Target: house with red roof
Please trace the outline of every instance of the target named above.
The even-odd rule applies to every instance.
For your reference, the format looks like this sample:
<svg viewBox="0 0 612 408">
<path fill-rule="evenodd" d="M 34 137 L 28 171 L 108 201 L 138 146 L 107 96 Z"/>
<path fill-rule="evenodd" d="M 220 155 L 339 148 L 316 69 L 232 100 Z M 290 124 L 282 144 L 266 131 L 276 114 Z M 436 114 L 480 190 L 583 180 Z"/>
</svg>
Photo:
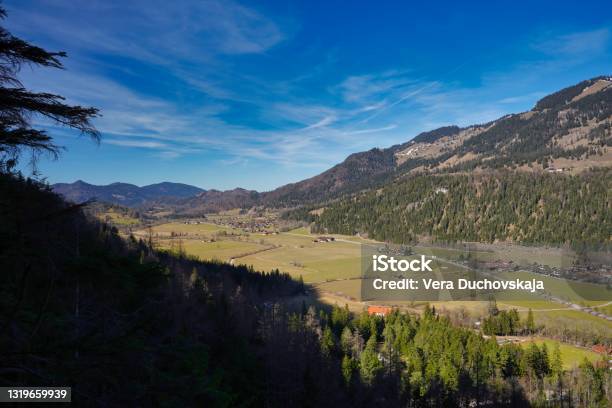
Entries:
<svg viewBox="0 0 612 408">
<path fill-rule="evenodd" d="M 377 316 L 384 317 L 391 313 L 393 309 L 391 307 L 383 306 L 368 306 L 368 307 L 367 311 L 369 315 L 373 315 Z"/>
</svg>

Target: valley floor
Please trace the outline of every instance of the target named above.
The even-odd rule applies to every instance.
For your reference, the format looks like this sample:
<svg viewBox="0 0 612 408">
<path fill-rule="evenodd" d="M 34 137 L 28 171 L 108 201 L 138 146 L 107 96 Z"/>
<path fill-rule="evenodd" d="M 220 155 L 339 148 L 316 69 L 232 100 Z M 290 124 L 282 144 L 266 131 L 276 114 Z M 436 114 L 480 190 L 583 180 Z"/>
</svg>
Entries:
<svg viewBox="0 0 612 408">
<path fill-rule="evenodd" d="M 301 278 L 313 288 L 313 295 L 318 300 L 330 304 L 348 305 L 353 312 L 362 312 L 371 302 L 361 301 L 361 244 L 382 244 L 362 237 L 333 234 L 322 237 L 304 228 L 299 228 L 281 232 L 271 222 L 257 221 L 265 227 L 254 232 L 249 226 L 253 218 L 230 213 L 225 215 L 214 215 L 207 219 L 165 223 L 151 228 L 134 231 L 133 235 L 146 240 L 153 240 L 160 248 L 187 253 L 205 260 L 216 260 L 237 265 L 244 264 L 261 271 L 279 270 Z M 569 327 L 573 330 L 595 330 L 612 337 L 612 321 L 606 319 L 605 314 L 612 303 L 612 294 L 606 286 L 590 283 L 573 283 L 571 288 L 554 278 L 528 271 L 520 272 L 527 279 L 536 278 L 544 280 L 551 296 L 529 300 L 499 301 L 499 309 L 516 308 L 520 314 L 525 315 L 529 309 L 533 310 L 537 324 L 553 327 Z M 557 267 L 573 260 L 570 252 L 554 248 L 541 248 L 504 245 L 467 244 L 480 260 L 495 262 L 527 262 Z M 445 301 L 441 302 L 428 302 L 445 311 L 468 314 L 474 323 L 487 314 L 488 301 Z M 384 302 L 374 302 L 416 312 L 423 309 L 425 302 L 406 301 Z M 451 264 L 461 251 L 447 248 L 435 248 L 435 256 L 447 258 Z M 596 294 L 598 300 L 583 299 L 575 291 L 575 285 L 579 285 L 580 293 Z M 414 253 L 431 253 L 433 246 L 417 246 Z M 604 317 L 598 316 L 596 311 L 604 311 Z"/>
</svg>

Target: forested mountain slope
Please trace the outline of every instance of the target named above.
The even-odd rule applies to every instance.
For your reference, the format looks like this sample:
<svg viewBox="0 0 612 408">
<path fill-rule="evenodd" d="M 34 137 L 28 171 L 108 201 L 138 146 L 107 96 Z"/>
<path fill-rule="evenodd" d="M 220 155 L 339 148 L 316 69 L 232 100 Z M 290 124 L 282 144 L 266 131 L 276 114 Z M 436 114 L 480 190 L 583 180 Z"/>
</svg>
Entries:
<svg viewBox="0 0 612 408">
<path fill-rule="evenodd" d="M 182 216 L 200 216 L 203 214 L 210 213 L 237 208 L 249 208 L 256 205 L 260 205 L 261 201 L 261 194 L 253 190 L 247 190 L 240 188 L 236 188 L 232 190 L 221 191 L 212 189 L 200 192 L 196 196 L 184 199 L 178 199 L 170 200 L 167 198 L 149 201 L 146 206 L 166 208 Z"/>
<path fill-rule="evenodd" d="M 315 230 L 347 234 L 364 233 L 377 240 L 405 243 L 424 237 L 444 241 L 476 241 L 485 242 L 508 241 L 526 243 L 610 245 L 612 229 L 612 179 L 609 168 L 577 175 L 520 173 L 504 171 L 491 174 L 459 175 L 414 175 L 375 191 L 369 191 L 328 206 L 319 216 L 309 215 L 315 219 Z"/>
<path fill-rule="evenodd" d="M 263 201 L 270 205 L 281 206 L 320 200 L 333 196 L 337 193 L 353 191 L 360 188 L 364 188 L 374 185 L 395 171 L 395 162 L 392 149 L 380 149 L 376 148 L 369 151 L 352 154 L 346 160 L 323 173 L 315 177 L 292 184 L 286 185 L 272 191 L 263 194 Z"/>
<path fill-rule="evenodd" d="M 265 360 L 266 347 L 256 340 L 260 334 L 257 328 L 266 302 L 276 302 L 303 293 L 303 285 L 281 273 L 257 273 L 247 268 L 218 263 L 205 262 L 157 251 L 150 243 L 121 239 L 113 228 L 83 216 L 80 207 L 65 202 L 38 182 L 0 173 L 0 281 L 0 350 L 0 383 L 4 385 L 72 386 L 73 401 L 80 406 L 234 406 L 239 403 L 260 407 L 274 399 L 263 392 L 260 373 L 266 371 L 264 361 L 275 361 L 274 355 Z M 325 372 L 313 348 L 311 371 Z"/>
<path fill-rule="evenodd" d="M 611 177 L 612 153 L 612 80 L 608 77 L 597 77 L 542 98 L 531 111 L 505 117 L 490 123 L 465 128 L 447 127 L 422 134 L 406 144 L 392 148 L 396 165 L 393 172 L 372 188 L 347 194 L 339 200 L 302 207 L 286 216 L 315 222 L 314 230 L 349 234 L 362 233 L 376 239 L 397 242 L 410 242 L 421 239 L 492 242 L 505 241 L 535 244 L 610 245 L 612 225 Z"/>
</svg>

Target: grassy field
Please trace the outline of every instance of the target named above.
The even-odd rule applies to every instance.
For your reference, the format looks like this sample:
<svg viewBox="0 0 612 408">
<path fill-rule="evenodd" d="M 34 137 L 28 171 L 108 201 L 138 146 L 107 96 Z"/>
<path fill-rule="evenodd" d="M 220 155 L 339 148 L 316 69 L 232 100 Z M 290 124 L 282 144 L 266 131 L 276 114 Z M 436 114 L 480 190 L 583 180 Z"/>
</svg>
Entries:
<svg viewBox="0 0 612 408">
<path fill-rule="evenodd" d="M 531 264 L 536 261 L 541 264 L 553 267 L 559 267 L 565 265 L 569 265 L 574 261 L 575 256 L 572 252 L 556 248 L 547 248 L 497 244 L 468 243 L 464 244 L 460 244 L 455 248 L 431 246 L 415 247 L 418 249 L 425 249 L 449 259 L 458 259 L 459 255 L 469 253 L 476 260 L 486 262 L 499 260 L 512 262 L 519 265 L 526 264 Z"/>
<path fill-rule="evenodd" d="M 611 326 L 601 319 L 581 312 L 570 309 L 564 305 L 550 301 L 543 300 L 541 301 L 515 301 L 511 303 L 507 302 L 496 302 L 499 309 L 506 310 L 514 308 L 525 314 L 530 307 L 534 312 L 536 319 L 540 319 L 545 321 L 556 318 L 555 316 L 573 320 L 581 319 L 580 314 L 585 314 L 584 319 L 590 322 L 596 320 L 596 326 L 606 327 Z M 355 300 L 361 300 L 361 279 L 351 279 L 349 280 L 336 280 L 317 284 L 315 286 L 318 290 L 349 298 Z M 478 315 L 486 313 L 488 305 L 488 301 L 461 301 L 443 302 L 431 301 L 430 304 L 438 306 L 443 306 L 448 310 L 462 307 L 474 314 Z M 399 304 L 410 304 L 413 302 L 393 302 Z M 550 309 L 564 309 L 558 311 Z M 566 310 L 571 313 L 564 313 Z"/>
<path fill-rule="evenodd" d="M 332 281 L 321 283 L 314 285 L 317 290 L 324 292 L 329 292 L 339 296 L 347 297 L 353 300 L 361 300 L 361 279 L 352 279 L 350 280 L 344 280 Z"/>
<path fill-rule="evenodd" d="M 612 290 L 607 289 L 606 286 L 592 283 L 585 282 L 571 281 L 534 273 L 525 271 L 513 272 L 509 275 L 514 278 L 529 279 L 534 279 L 543 280 L 545 291 L 556 297 L 576 303 L 586 305 L 598 305 L 612 300 Z"/>
<path fill-rule="evenodd" d="M 136 225 L 140 223 L 140 220 L 137 219 L 113 210 L 109 210 L 99 215 L 98 214 L 98 218 L 105 222 L 109 222 L 112 224 L 120 226 L 125 226 L 127 227 Z"/>
<path fill-rule="evenodd" d="M 222 231 L 229 232 L 234 229 L 210 223 L 188 224 L 177 222 L 163 224 L 152 227 L 153 233 L 163 236 L 169 235 L 173 232 L 176 233 L 192 235 L 211 235 Z M 146 234 L 146 230 L 143 230 L 138 232 L 141 233 Z"/>
<path fill-rule="evenodd" d="M 546 344 L 550 356 L 555 345 L 555 344 L 559 344 L 560 351 L 564 369 L 570 369 L 580 364 L 585 358 L 592 362 L 601 360 L 603 356 L 590 350 L 548 339 L 536 339 L 532 341 L 539 346 Z M 531 341 L 521 343 L 521 346 L 525 348 L 528 347 Z"/>
<path fill-rule="evenodd" d="M 339 280 L 320 283 L 314 286 L 318 293 L 320 299 L 329 303 L 335 303 L 341 305 L 347 304 L 352 311 L 361 312 L 366 305 L 360 301 L 361 297 L 361 279 L 351 279 L 349 280 Z M 419 312 L 423 310 L 426 303 L 437 308 L 435 309 L 450 311 L 459 309 L 463 309 L 473 316 L 480 316 L 486 314 L 489 303 L 485 301 L 463 301 L 441 302 L 434 301 L 430 302 L 414 301 L 377 301 L 375 302 L 369 302 L 379 305 L 387 305 L 414 312 Z"/>
<path fill-rule="evenodd" d="M 612 316 L 612 304 L 610 304 L 605 306 L 599 307 L 594 307 L 594 309 L 603 313 L 609 316 Z"/>
<path fill-rule="evenodd" d="M 205 259 L 228 261 L 233 257 L 233 263 L 248 265 L 259 271 L 270 271 L 276 268 L 297 278 L 301 275 L 305 282 L 312 284 L 319 294 L 319 300 L 329 303 L 349 304 L 351 310 L 360 311 L 365 306 L 361 299 L 361 248 L 360 243 L 373 243 L 368 240 L 354 236 L 335 235 L 336 241 L 320 243 L 312 241 L 318 236 L 303 228 L 277 234 L 249 233 L 239 229 L 211 223 L 189 224 L 174 222 L 153 227 L 153 233 L 158 236 L 158 243 L 164 248 L 176 247 L 178 239 L 170 240 L 172 233 L 181 235 L 180 240 L 186 253 Z M 562 304 L 534 297 L 530 300 L 512 300 L 498 301 L 498 307 L 502 309 L 517 308 L 524 318 L 529 308 L 533 310 L 537 324 L 549 327 L 564 327 L 574 331 L 594 331 L 609 336 L 612 329 L 612 322 L 568 307 Z M 575 292 L 601 297 L 610 295 L 604 286 L 586 283 L 572 282 L 571 286 L 558 279 L 528 272 L 520 272 L 518 276 L 524 279 L 538 278 L 545 281 L 546 290 L 558 297 L 579 301 Z M 472 316 L 483 316 L 487 310 L 487 301 L 454 301 L 450 302 L 430 302 L 437 307 L 447 309 L 465 308 Z M 450 259 L 463 252 L 447 248 L 415 247 L 416 252 L 434 254 Z M 380 304 L 391 304 L 402 308 L 418 310 L 421 301 L 376 301 Z M 478 247 L 475 252 L 480 257 L 489 256 L 491 260 L 500 259 L 492 249 Z M 517 259 L 531 253 L 532 248 L 518 249 L 516 254 L 509 249 L 503 249 Z M 149 231 L 143 230 L 138 233 L 145 238 Z"/>
<path fill-rule="evenodd" d="M 240 258 L 236 263 L 250 265 L 259 270 L 269 270 L 277 268 L 296 277 L 302 276 L 305 282 L 310 283 L 324 282 L 328 280 L 352 278 L 360 276 L 360 255 L 359 246 L 342 242 L 312 243 L 312 237 L 286 234 L 262 237 L 263 242 L 279 246 L 272 250 Z"/>
<path fill-rule="evenodd" d="M 290 233 L 298 235 L 302 235 L 306 236 L 311 237 L 310 231 L 307 228 L 303 227 L 299 227 L 301 228 L 297 228 L 290 231 Z"/>
<path fill-rule="evenodd" d="M 569 306 L 555 302 L 546 300 L 516 300 L 514 301 L 498 301 L 497 303 L 500 308 L 515 308 L 520 311 L 527 311 L 529 308 L 535 311 L 539 310 L 560 309 L 568 309 L 569 311 Z"/>
<path fill-rule="evenodd" d="M 172 222 L 151 227 L 155 241 L 160 248 L 165 249 L 177 250 L 180 245 L 186 253 L 204 260 L 216 260 L 228 262 L 230 259 L 265 249 L 271 246 L 248 239 L 249 235 L 237 229 L 211 223 L 189 224 L 178 222 Z M 135 235 L 145 238 L 149 235 L 149 231 L 145 229 L 136 231 Z M 170 239 L 174 234 L 175 238 Z"/>
<path fill-rule="evenodd" d="M 581 311 L 570 309 L 565 310 L 541 311 L 533 309 L 536 324 L 551 327 L 565 328 L 571 331 L 581 331 L 598 332 L 608 337 L 612 331 L 612 322 L 589 314 Z M 528 313 L 524 311 L 520 311 L 521 318 L 525 318 Z"/>
<path fill-rule="evenodd" d="M 360 276 L 360 246 L 352 243 L 338 241 L 321 243 L 312 242 L 316 236 L 302 228 L 274 235 L 266 235 L 259 233 L 247 233 L 238 229 L 210 223 L 188 224 L 173 222 L 152 227 L 153 234 L 157 237 L 160 247 L 168 249 L 174 244 L 168 238 L 172 235 L 180 235 L 183 248 L 186 253 L 205 259 L 216 259 L 226 261 L 235 257 L 234 263 L 252 266 L 257 270 L 268 271 L 279 269 L 296 277 L 302 276 L 306 283 L 322 282 L 333 279 L 342 279 Z M 148 234 L 148 230 L 141 230 L 136 234 L 145 238 Z M 207 242 L 212 238 L 216 242 Z M 174 246 L 178 245 L 175 239 Z"/>
<path fill-rule="evenodd" d="M 232 258 L 238 257 L 256 251 L 260 251 L 269 247 L 251 242 L 227 240 L 212 242 L 204 242 L 197 240 L 190 240 L 181 240 L 180 244 L 185 252 L 190 255 L 196 256 L 203 260 L 217 260 L 227 262 Z M 178 240 L 159 240 L 160 248 L 178 250 L 179 246 Z"/>
</svg>

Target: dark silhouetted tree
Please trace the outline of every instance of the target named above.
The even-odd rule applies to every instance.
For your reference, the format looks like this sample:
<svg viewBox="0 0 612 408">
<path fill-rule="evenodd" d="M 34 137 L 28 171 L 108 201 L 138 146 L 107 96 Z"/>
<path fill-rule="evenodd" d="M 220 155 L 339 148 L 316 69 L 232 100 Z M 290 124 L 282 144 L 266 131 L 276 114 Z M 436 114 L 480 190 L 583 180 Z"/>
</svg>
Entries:
<svg viewBox="0 0 612 408">
<path fill-rule="evenodd" d="M 61 148 L 45 130 L 32 128 L 32 121 L 37 117 L 49 120 L 53 123 L 75 129 L 97 141 L 101 137 L 90 120 L 98 115 L 97 108 L 66 104 L 62 96 L 44 92 L 35 92 L 25 89 L 17 75 L 23 66 L 36 66 L 63 69 L 60 58 L 67 56 L 64 52 L 49 52 L 14 36 L 0 25 L 0 171 L 10 171 L 17 163 L 19 157 L 25 148 L 31 150 L 33 165 L 40 153 L 47 153 L 56 158 Z M 0 7 L 0 20 L 7 16 L 4 8 Z"/>
</svg>

